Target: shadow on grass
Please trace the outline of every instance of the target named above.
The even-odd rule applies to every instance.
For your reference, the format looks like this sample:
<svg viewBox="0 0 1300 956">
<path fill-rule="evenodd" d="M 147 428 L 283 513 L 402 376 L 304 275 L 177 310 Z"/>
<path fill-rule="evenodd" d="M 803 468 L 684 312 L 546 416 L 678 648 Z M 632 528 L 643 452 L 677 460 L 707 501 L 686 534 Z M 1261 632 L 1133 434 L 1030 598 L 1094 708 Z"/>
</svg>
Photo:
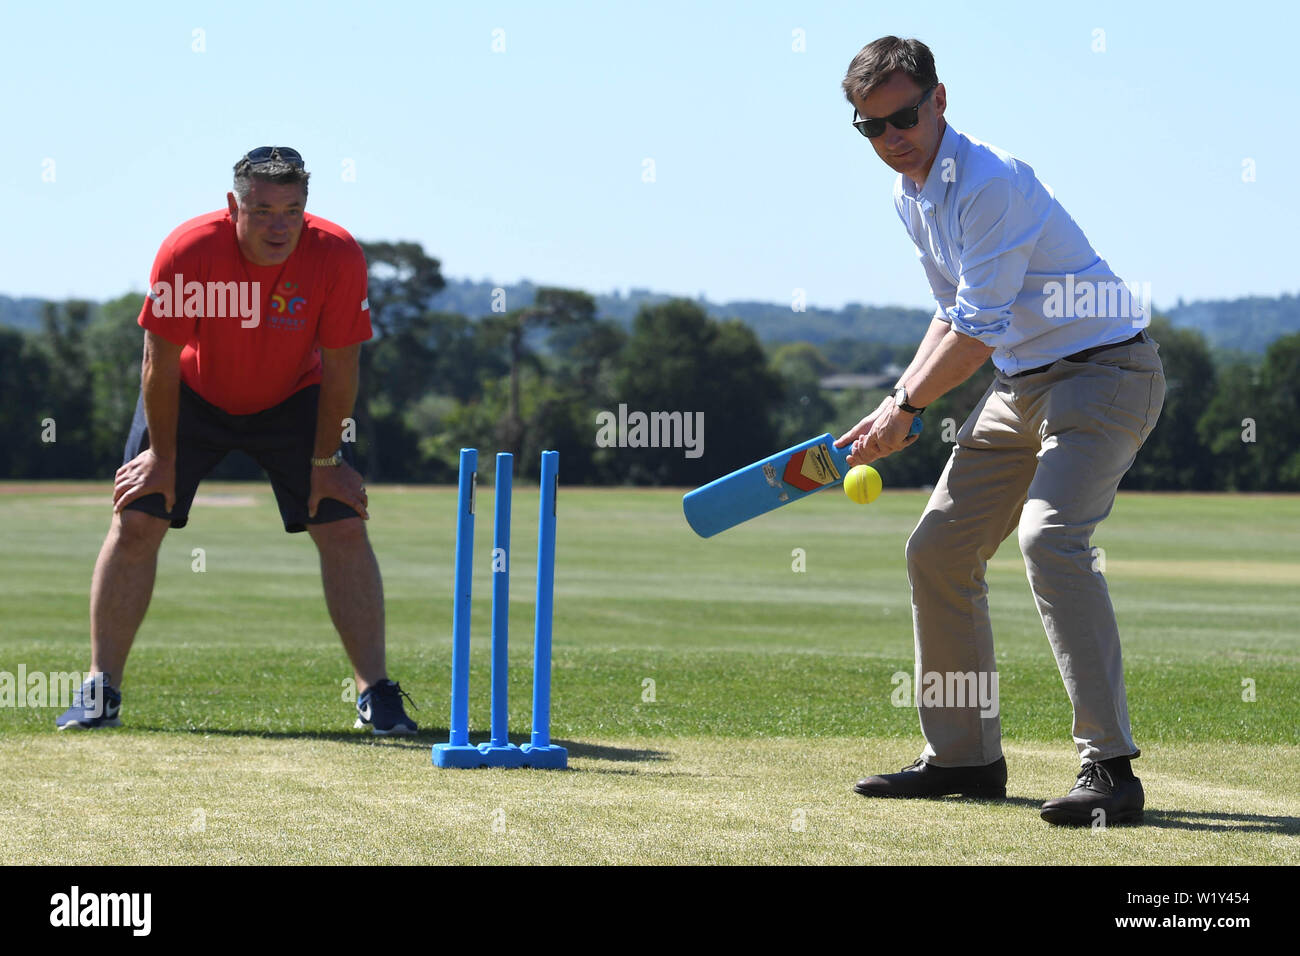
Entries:
<svg viewBox="0 0 1300 956">
<path fill-rule="evenodd" d="M 670 759 L 670 755 L 667 751 L 632 748 L 621 748 L 604 745 L 593 745 L 575 741 L 562 740 L 555 742 L 566 748 L 571 756 L 612 761 L 638 762 L 661 761 Z"/>
<path fill-rule="evenodd" d="M 1145 826 L 1180 830 L 1217 831 L 1254 831 L 1293 835 L 1300 835 L 1300 818 L 1288 816 L 1271 816 L 1253 813 L 1232 813 L 1220 811 L 1198 811 L 1154 810 L 1147 808 L 1144 814 Z"/>
<path fill-rule="evenodd" d="M 422 730 L 414 735 L 381 737 L 362 731 L 273 730 L 249 728 L 213 727 L 170 727 L 133 725 L 131 730 L 164 734 L 184 734 L 198 736 L 229 737 L 274 740 L 300 740 L 326 741 L 370 746 L 381 745 L 405 749 L 429 750 L 433 744 L 446 739 L 446 732 L 435 729 Z"/>
<path fill-rule="evenodd" d="M 381 737 L 362 731 L 270 730 L 249 728 L 209 727 L 190 727 L 180 728 L 136 725 L 133 730 L 168 734 L 181 733 L 204 736 L 255 738 L 273 740 L 314 740 L 370 746 L 379 745 L 401 749 L 430 751 L 434 744 L 447 742 L 450 732 L 445 728 L 425 728 L 413 735 Z M 553 743 L 566 748 L 570 756 L 610 761 L 637 762 L 668 760 L 670 755 L 666 751 L 587 744 L 578 741 L 552 739 Z M 490 741 L 490 734 L 469 734 L 470 743 L 476 745 Z M 516 745 L 528 743 L 531 737 L 520 735 L 510 735 L 510 742 Z"/>
<path fill-rule="evenodd" d="M 1126 824 L 1113 824 L 1118 827 L 1131 828 L 1147 827 L 1151 828 L 1213 832 L 1234 831 L 1250 831 L 1276 833 L 1287 835 L 1300 835 L 1300 818 L 1289 816 L 1272 816 L 1255 813 L 1235 813 L 1223 811 L 1187 811 L 1152 809 L 1148 806 L 1144 812 L 1144 820 L 1140 823 Z M 999 803 L 1039 809 L 1043 801 L 1022 797 L 1009 797 Z"/>
</svg>

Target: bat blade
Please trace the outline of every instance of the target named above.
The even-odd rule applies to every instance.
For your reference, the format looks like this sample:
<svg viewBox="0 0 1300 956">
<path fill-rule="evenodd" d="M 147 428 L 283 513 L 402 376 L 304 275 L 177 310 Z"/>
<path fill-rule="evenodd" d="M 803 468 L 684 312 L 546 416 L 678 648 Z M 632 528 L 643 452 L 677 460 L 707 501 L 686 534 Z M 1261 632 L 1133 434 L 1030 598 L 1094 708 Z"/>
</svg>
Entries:
<svg viewBox="0 0 1300 956">
<path fill-rule="evenodd" d="M 719 478 L 688 493 L 683 498 L 683 510 L 688 524 L 699 536 L 707 538 L 823 489 L 841 485 L 849 467 L 847 459 L 851 446 L 835 449 L 833 435 L 826 433 L 780 452 Z M 921 431 L 921 420 L 918 416 L 913 422 L 911 434 L 916 435 Z"/>
</svg>

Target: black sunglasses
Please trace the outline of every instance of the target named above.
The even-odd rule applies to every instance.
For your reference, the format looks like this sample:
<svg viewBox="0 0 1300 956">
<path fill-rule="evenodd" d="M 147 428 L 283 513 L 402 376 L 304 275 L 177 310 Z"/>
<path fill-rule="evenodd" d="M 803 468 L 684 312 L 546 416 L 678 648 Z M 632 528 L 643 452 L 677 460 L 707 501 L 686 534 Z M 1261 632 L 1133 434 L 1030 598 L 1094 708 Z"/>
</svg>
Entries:
<svg viewBox="0 0 1300 956">
<path fill-rule="evenodd" d="M 251 165 L 259 165 L 272 162 L 280 162 L 300 168 L 304 166 L 304 160 L 300 153 L 294 149 L 287 147 L 263 146 L 254 149 L 245 154 L 241 162 L 247 162 Z"/>
<path fill-rule="evenodd" d="M 915 106 L 904 108 L 884 118 L 877 118 L 859 119 L 856 107 L 853 113 L 854 118 L 853 125 L 864 137 L 875 138 L 885 132 L 886 122 L 900 130 L 911 129 L 918 124 L 920 107 L 928 100 L 935 87 L 931 87 L 925 91 L 921 99 Z"/>
</svg>

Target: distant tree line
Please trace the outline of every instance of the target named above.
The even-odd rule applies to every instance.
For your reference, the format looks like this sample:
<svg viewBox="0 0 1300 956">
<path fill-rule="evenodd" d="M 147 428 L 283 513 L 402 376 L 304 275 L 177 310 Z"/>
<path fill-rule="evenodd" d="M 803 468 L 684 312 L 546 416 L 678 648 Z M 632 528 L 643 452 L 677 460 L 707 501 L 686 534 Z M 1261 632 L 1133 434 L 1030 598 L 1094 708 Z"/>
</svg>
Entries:
<svg viewBox="0 0 1300 956">
<path fill-rule="evenodd" d="M 565 483 L 697 485 L 815 434 L 844 431 L 880 401 L 882 390 L 826 390 L 819 384 L 831 374 L 872 371 L 909 360 L 915 343 L 853 340 L 765 343 L 740 319 L 716 321 L 691 299 L 641 305 L 630 326 L 599 316 L 595 298 L 580 291 L 540 287 L 526 304 L 502 301 L 494 312 L 472 316 L 427 307 L 444 285 L 439 262 L 412 243 L 364 243 L 371 271 L 369 295 L 375 338 L 362 349 L 362 393 L 357 410 L 357 451 L 370 482 L 446 483 L 455 480 L 459 447 L 514 451 L 517 476 L 535 476 L 541 449 L 559 449 Z M 110 479 L 118 465 L 138 393 L 143 332 L 135 323 L 144 296 L 132 293 L 100 305 L 82 301 L 44 302 L 39 331 L 0 327 L 0 479 Z M 1300 490 L 1300 333 L 1274 340 L 1259 364 L 1212 352 L 1199 332 L 1174 328 L 1158 315 L 1150 330 L 1160 344 L 1169 389 L 1164 412 L 1122 487 L 1155 490 Z M 926 410 L 926 431 L 913 447 L 878 464 L 893 487 L 933 484 L 948 457 L 953 434 L 992 379 L 988 367 Z M 214 475 L 221 478 L 258 478 L 260 472 L 250 459 L 232 455 Z M 702 455 L 680 445 L 695 413 L 703 413 Z M 621 423 L 616 435 L 598 426 L 603 412 Z M 638 429 L 638 413 L 657 424 Z M 678 447 L 647 447 L 662 438 Z"/>
</svg>

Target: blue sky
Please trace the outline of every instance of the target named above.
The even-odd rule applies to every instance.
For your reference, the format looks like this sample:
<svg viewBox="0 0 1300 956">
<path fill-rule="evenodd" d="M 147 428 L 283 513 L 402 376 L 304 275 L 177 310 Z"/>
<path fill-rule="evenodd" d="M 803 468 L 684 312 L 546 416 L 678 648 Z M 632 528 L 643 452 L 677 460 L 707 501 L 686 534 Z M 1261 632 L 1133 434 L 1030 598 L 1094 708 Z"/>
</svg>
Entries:
<svg viewBox="0 0 1300 956">
<path fill-rule="evenodd" d="M 314 174 L 308 210 L 342 224 L 360 239 L 418 240 L 450 276 L 510 282 L 521 278 L 600 291 L 641 287 L 708 298 L 787 301 L 802 288 L 810 304 L 931 304 L 924 278 L 890 202 L 891 174 L 852 127 L 838 84 L 859 47 L 885 33 L 921 37 L 934 51 L 954 127 L 1011 152 L 1034 167 L 1123 279 L 1150 283 L 1155 303 L 1299 291 L 1293 232 L 1300 208 L 1293 161 L 1300 153 L 1292 47 L 1300 17 L 1292 4 L 1102 3 L 1077 4 L 677 3 L 247 3 L 15 4 L 6 0 L 0 37 L 0 78 L 6 146 L 0 156 L 0 294 L 104 298 L 143 288 L 160 240 L 180 221 L 223 205 L 232 163 L 249 147 L 276 142 L 300 148 Z M 1245 162 L 1254 161 L 1255 182 L 1242 181 Z M 654 161 L 654 182 L 642 181 L 647 158 Z"/>
</svg>

